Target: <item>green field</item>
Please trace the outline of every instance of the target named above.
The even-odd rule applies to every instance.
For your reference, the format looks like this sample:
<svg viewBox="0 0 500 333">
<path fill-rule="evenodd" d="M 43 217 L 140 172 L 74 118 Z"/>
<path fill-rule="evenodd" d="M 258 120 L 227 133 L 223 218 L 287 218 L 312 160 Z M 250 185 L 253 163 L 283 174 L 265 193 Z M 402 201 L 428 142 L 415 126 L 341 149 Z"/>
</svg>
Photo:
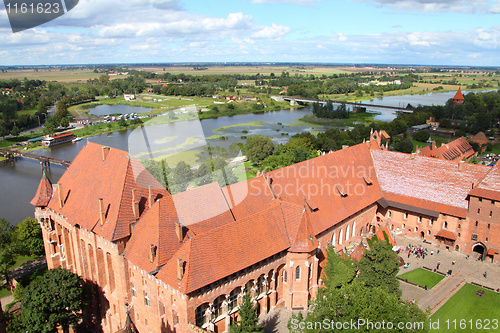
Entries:
<svg viewBox="0 0 500 333">
<path fill-rule="evenodd" d="M 426 286 L 430 289 L 439 283 L 445 276 L 420 268 L 416 269 L 398 276 L 399 278 L 406 279 L 410 282 L 416 283 L 421 286 Z"/>
<path fill-rule="evenodd" d="M 481 288 L 470 284 L 466 284 L 434 314 L 430 318 L 431 323 L 437 323 L 439 320 L 439 329 L 431 330 L 433 332 L 444 332 L 448 333 L 455 332 L 500 332 L 500 295 L 492 291 Z M 485 293 L 483 297 L 476 296 L 476 292 L 482 289 Z M 482 323 L 482 328 L 478 325 Z M 485 327 L 489 323 L 488 328 Z"/>
</svg>

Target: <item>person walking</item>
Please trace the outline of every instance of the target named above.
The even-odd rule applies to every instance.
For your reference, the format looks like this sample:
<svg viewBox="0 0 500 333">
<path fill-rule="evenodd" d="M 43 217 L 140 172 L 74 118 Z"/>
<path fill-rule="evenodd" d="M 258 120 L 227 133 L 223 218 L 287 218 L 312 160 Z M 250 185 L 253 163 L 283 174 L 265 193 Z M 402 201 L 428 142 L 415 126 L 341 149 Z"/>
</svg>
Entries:
<svg viewBox="0 0 500 333">
<path fill-rule="evenodd" d="M 485 279 L 486 277 L 487 279 L 487 272 L 485 271 L 483 275 Z"/>
</svg>

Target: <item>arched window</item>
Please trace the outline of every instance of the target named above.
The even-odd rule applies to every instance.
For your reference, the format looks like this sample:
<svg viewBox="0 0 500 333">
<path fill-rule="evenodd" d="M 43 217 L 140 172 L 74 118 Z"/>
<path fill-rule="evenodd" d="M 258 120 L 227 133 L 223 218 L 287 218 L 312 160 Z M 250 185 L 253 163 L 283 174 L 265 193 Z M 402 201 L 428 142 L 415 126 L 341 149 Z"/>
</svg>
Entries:
<svg viewBox="0 0 500 333">
<path fill-rule="evenodd" d="M 336 246 L 336 234 L 334 231 L 332 238 L 332 246 Z"/>
<path fill-rule="evenodd" d="M 285 269 L 283 272 L 283 282 L 285 282 L 286 284 L 287 280 L 287 272 Z"/>
<path fill-rule="evenodd" d="M 208 318 L 206 315 L 206 310 L 207 310 L 209 306 L 208 303 L 204 303 L 196 308 L 195 312 L 196 326 L 201 327 L 208 322 Z"/>
<path fill-rule="evenodd" d="M 354 220 L 352 227 L 352 237 L 356 236 L 355 235 L 356 226 L 356 222 Z"/>
<path fill-rule="evenodd" d="M 229 294 L 228 311 L 229 311 L 233 310 L 237 305 L 237 301 L 239 293 L 241 292 L 241 288 L 239 286 L 231 291 L 230 296 Z"/>
<path fill-rule="evenodd" d="M 342 245 L 343 239 L 343 231 L 344 230 L 340 229 L 339 234 L 339 242 L 337 242 L 341 245 Z"/>
<path fill-rule="evenodd" d="M 295 276 L 296 280 L 300 280 L 300 272 L 301 274 L 300 266 L 297 266 L 296 269 Z"/>
<path fill-rule="evenodd" d="M 259 295 L 264 291 L 264 283 L 265 279 L 263 274 L 258 278 L 257 283 L 257 285 L 256 294 Z"/>
<path fill-rule="evenodd" d="M 347 242 L 349 238 L 349 234 L 350 228 L 349 230 L 349 225 L 346 226 L 346 232 L 345 239 Z"/>
<path fill-rule="evenodd" d="M 223 314 L 223 310 L 222 305 L 224 298 L 225 300 L 225 295 L 221 295 L 215 299 L 213 303 L 214 311 L 214 318 L 216 318 L 222 315 Z"/>
</svg>

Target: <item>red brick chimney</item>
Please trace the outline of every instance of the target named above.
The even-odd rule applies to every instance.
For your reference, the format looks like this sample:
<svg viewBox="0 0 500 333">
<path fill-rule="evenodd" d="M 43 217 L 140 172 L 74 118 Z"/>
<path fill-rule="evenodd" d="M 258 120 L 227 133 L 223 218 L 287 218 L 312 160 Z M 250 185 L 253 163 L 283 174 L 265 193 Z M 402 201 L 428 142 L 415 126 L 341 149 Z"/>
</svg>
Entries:
<svg viewBox="0 0 500 333">
<path fill-rule="evenodd" d="M 153 200 L 152 185 L 148 185 L 148 200 L 149 208 L 151 208 L 153 204 Z"/>
<path fill-rule="evenodd" d="M 62 186 L 61 184 L 57 184 L 58 194 L 59 207 L 62 208 L 63 208 L 64 203 L 62 191 Z"/>
<path fill-rule="evenodd" d="M 150 263 L 153 263 L 155 259 L 156 255 L 157 248 L 154 244 L 150 244 L 150 250 L 149 257 Z"/>
<path fill-rule="evenodd" d="M 107 156 L 108 156 L 110 149 L 110 147 L 102 147 L 102 158 L 103 162 L 105 161 Z"/>
<path fill-rule="evenodd" d="M 176 229 L 175 229 L 179 242 L 182 242 L 183 238 L 183 227 L 179 220 L 178 222 L 177 220 L 176 225 Z"/>
<path fill-rule="evenodd" d="M 134 216 L 134 217 L 136 220 L 139 219 L 139 202 L 136 197 L 136 189 L 132 189 L 132 208 Z"/>
<path fill-rule="evenodd" d="M 177 278 L 179 281 L 182 280 L 184 273 L 183 261 L 182 258 L 178 258 L 177 261 Z"/>
<path fill-rule="evenodd" d="M 459 161 L 458 164 L 458 171 L 461 171 L 459 172 L 463 171 L 464 165 L 465 162 L 463 161 Z"/>
<path fill-rule="evenodd" d="M 105 222 L 105 213 L 106 213 L 104 209 L 103 200 L 102 198 L 99 198 L 99 202 L 100 218 L 100 222 L 101 226 L 103 226 Z"/>
</svg>

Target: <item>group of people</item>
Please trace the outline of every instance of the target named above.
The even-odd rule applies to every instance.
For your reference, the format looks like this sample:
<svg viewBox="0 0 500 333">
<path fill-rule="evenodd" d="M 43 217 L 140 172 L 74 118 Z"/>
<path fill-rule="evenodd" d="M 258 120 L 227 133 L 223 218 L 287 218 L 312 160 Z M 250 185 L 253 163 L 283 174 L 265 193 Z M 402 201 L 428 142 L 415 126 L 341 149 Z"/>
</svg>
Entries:
<svg viewBox="0 0 500 333">
<path fill-rule="evenodd" d="M 418 260 L 420 258 L 425 259 L 425 256 L 429 255 L 429 251 L 421 246 L 414 246 L 410 244 L 406 249 L 407 255 L 409 259 L 411 255 L 415 255 Z M 434 251 L 430 251 L 430 255 L 434 255 Z M 436 253 L 439 253 L 439 249 L 438 252 Z"/>
</svg>

